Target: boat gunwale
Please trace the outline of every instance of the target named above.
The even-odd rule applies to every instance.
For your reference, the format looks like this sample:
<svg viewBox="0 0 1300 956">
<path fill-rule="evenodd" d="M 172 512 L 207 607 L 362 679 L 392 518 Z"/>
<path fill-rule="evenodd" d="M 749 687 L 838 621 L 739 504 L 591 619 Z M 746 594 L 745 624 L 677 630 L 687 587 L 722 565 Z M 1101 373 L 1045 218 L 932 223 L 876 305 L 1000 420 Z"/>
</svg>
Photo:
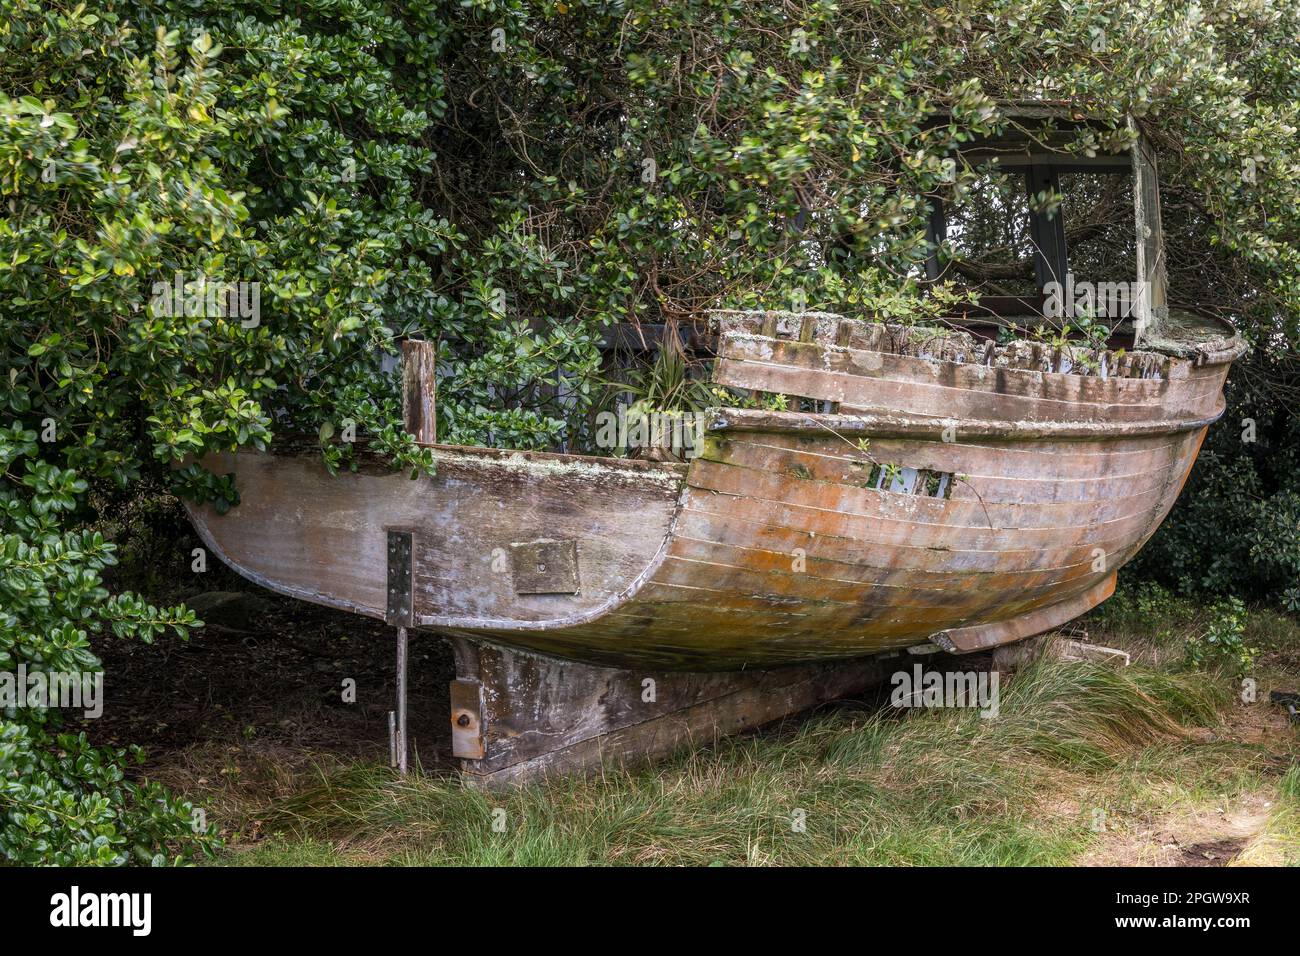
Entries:
<svg viewBox="0 0 1300 956">
<path fill-rule="evenodd" d="M 967 336 L 975 346 L 982 342 L 959 321 L 942 318 L 920 325 L 855 318 L 832 312 L 812 311 L 711 309 L 706 312 L 708 328 L 721 339 L 727 336 L 777 341 L 799 341 L 832 351 L 863 351 L 917 358 L 928 362 L 990 367 L 1029 372 L 1045 370 L 958 360 L 936 355 L 910 355 L 905 351 L 855 348 L 835 343 L 835 335 L 840 322 L 851 322 L 864 328 L 878 327 L 904 344 L 912 337 L 926 336 L 925 342 L 940 342 L 949 336 Z M 1207 333 L 1192 344 L 1163 339 L 1160 344 L 1123 350 L 1091 349 L 1079 342 L 1066 342 L 1062 352 L 1124 351 L 1129 359 L 1179 363 L 1192 367 L 1231 364 L 1249 351 L 1249 345 L 1232 325 L 1220 317 L 1190 310 L 1179 310 L 1218 327 L 1219 334 Z M 994 343 L 995 353 L 1005 353 L 1010 347 L 1040 344 L 1026 334 L 1005 343 Z M 809 340 L 796 338 L 805 321 L 813 323 Z M 1104 378 L 1097 375 L 1082 375 L 1072 370 L 1048 373 L 1084 378 Z M 762 325 L 768 319 L 772 320 L 773 335 L 764 335 Z"/>
<path fill-rule="evenodd" d="M 418 448 L 433 450 L 435 467 L 440 463 L 474 466 L 495 464 L 543 471 L 552 466 L 561 469 L 588 467 L 633 480 L 645 479 L 658 480 L 669 478 L 676 482 L 683 480 L 689 469 L 689 462 L 625 458 L 596 455 L 413 441 Z M 305 433 L 294 433 L 273 441 L 265 448 L 245 447 L 208 450 L 203 457 L 188 456 L 177 463 L 183 465 L 213 454 L 247 454 L 304 459 L 321 457 L 322 446 L 317 439 Z M 360 437 L 353 444 L 357 465 L 387 472 L 398 470 L 403 466 L 392 457 L 381 451 L 373 441 Z M 338 470 L 343 472 L 351 470 L 344 466 Z"/>
<path fill-rule="evenodd" d="M 951 429 L 961 438 L 988 438 L 1010 440 L 1068 440 L 1095 441 L 1187 432 L 1206 428 L 1223 416 L 1227 404 L 1221 397 L 1213 415 L 1201 418 L 1113 423 L 1106 422 L 1012 421 L 907 416 L 884 413 L 834 414 L 735 408 L 718 409 L 710 422 L 708 432 L 742 432 L 817 433 L 819 429 L 833 434 L 848 433 L 870 437 L 926 438 L 940 442 L 943 432 Z"/>
</svg>

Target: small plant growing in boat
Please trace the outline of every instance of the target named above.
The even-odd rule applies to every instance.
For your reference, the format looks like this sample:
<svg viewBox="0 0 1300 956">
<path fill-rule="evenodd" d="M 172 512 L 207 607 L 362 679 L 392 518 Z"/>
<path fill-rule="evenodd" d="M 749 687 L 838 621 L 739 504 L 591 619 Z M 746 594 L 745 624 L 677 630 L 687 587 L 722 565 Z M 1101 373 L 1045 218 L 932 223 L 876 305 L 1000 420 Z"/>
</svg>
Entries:
<svg viewBox="0 0 1300 956">
<path fill-rule="evenodd" d="M 1052 371 L 1097 374 L 1101 368 L 1100 354 L 1104 351 L 1112 333 L 1112 327 L 1085 310 L 1057 327 L 1046 322 L 1033 329 L 1032 338 L 1046 346 L 1052 351 Z M 1004 328 L 1007 337 L 999 336 L 999 344 L 1015 341 L 1019 336 Z"/>
<path fill-rule="evenodd" d="M 1104 321 L 1088 313 L 1084 313 L 1075 317 L 1072 326 L 1067 326 L 1067 333 L 1072 328 L 1080 337 L 1084 346 L 1094 352 L 1104 348 L 1112 333 L 1111 327 Z"/>
<path fill-rule="evenodd" d="M 697 377 L 678 337 L 673 334 L 664 336 L 664 343 L 651 362 L 638 364 L 627 370 L 622 380 L 606 380 L 604 396 L 595 408 L 595 420 L 620 411 L 630 428 L 619 428 L 620 438 L 649 422 L 667 422 L 669 431 L 677 433 L 692 416 L 702 416 L 708 408 L 719 404 L 719 391 L 704 378 Z M 656 434 L 650 434 L 649 440 L 626 444 L 597 441 L 597 450 L 605 454 L 657 456 L 667 452 L 679 458 L 682 450 L 680 443 L 660 441 Z M 649 431 L 657 433 L 663 430 L 657 423 Z"/>
<path fill-rule="evenodd" d="M 713 404 L 712 387 L 706 378 L 697 375 L 695 365 L 688 358 L 677 335 L 670 334 L 664 336 L 664 344 L 657 352 L 653 361 L 628 370 L 626 380 L 606 383 L 616 396 L 623 395 L 632 397 L 634 403 L 643 403 L 646 408 L 662 412 L 695 412 L 704 410 Z"/>
</svg>

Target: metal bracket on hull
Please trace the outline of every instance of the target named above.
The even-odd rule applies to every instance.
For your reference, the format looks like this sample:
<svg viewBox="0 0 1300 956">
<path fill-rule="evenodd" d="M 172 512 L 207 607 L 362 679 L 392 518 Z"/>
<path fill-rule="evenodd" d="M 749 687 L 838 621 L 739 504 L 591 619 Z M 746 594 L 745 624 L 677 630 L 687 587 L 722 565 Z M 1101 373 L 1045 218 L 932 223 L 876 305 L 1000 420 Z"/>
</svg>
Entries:
<svg viewBox="0 0 1300 956">
<path fill-rule="evenodd" d="M 413 625 L 412 577 L 412 534 L 408 531 L 389 530 L 387 534 L 387 597 L 385 622 L 396 627 L 409 627 Z"/>
</svg>

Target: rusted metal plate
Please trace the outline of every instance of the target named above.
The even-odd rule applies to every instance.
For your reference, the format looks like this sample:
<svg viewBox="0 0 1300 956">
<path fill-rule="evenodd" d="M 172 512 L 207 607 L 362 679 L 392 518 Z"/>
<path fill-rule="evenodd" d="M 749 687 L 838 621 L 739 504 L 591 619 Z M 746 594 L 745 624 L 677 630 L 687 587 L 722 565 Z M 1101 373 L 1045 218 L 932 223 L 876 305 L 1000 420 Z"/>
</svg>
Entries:
<svg viewBox="0 0 1300 956">
<path fill-rule="evenodd" d="M 481 760 L 485 757 L 483 692 L 482 683 L 473 679 L 458 679 L 451 682 L 450 691 L 452 750 L 454 756 L 463 759 Z"/>
<path fill-rule="evenodd" d="M 573 540 L 542 539 L 537 541 L 512 543 L 510 548 L 514 589 L 521 594 L 577 594 L 580 589 L 577 542 Z"/>
<path fill-rule="evenodd" d="M 413 624 L 412 571 L 412 534 L 408 531 L 389 530 L 387 534 L 387 601 L 385 615 L 386 624 L 401 627 L 409 627 Z"/>
</svg>

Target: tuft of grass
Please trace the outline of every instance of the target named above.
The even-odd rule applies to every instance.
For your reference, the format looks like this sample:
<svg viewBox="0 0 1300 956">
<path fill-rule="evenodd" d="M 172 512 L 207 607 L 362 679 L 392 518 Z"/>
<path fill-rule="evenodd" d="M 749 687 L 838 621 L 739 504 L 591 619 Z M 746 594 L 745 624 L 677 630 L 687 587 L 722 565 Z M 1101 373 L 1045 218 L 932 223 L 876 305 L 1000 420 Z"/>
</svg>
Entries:
<svg viewBox="0 0 1300 956">
<path fill-rule="evenodd" d="M 1073 798 L 1142 763 L 1142 754 L 1187 749 L 1191 729 L 1214 723 L 1227 692 L 1205 675 L 1043 660 L 1003 686 L 998 717 L 985 718 L 972 709 L 826 713 L 779 731 L 725 740 L 650 768 L 605 771 L 597 777 L 487 793 L 464 787 L 455 779 L 418 776 L 398 779 L 384 768 L 353 766 L 282 802 L 264 820 L 270 839 L 227 855 L 227 862 L 260 864 L 331 863 L 518 865 L 661 864 L 708 865 L 1045 865 L 1069 863 L 1094 841 L 1087 802 Z M 1169 773 L 1185 772 L 1189 757 L 1169 762 Z M 1160 778 L 1159 763 L 1142 766 L 1145 779 Z"/>
</svg>

